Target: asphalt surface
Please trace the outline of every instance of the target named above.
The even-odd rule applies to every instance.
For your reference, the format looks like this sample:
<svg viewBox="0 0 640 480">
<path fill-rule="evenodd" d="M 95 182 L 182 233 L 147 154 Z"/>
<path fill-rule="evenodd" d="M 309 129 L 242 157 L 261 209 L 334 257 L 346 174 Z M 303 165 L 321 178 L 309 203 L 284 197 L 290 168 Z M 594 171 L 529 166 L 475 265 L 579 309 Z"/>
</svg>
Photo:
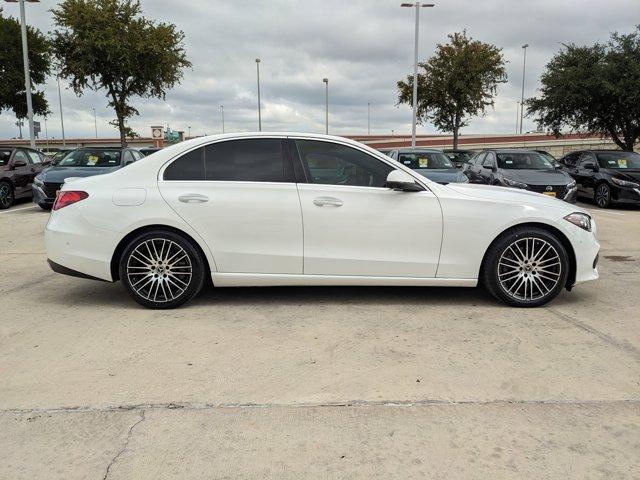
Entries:
<svg viewBox="0 0 640 480">
<path fill-rule="evenodd" d="M 251 288 L 207 290 L 185 308 L 169 311 L 149 311 L 133 303 L 120 285 L 65 277 L 51 272 L 44 261 L 43 230 L 49 214 L 23 202 L 0 213 L 0 479 L 331 478 L 501 478 L 624 479 L 640 477 L 640 208 L 601 210 L 586 204 L 596 219 L 601 244 L 600 280 L 565 292 L 547 307 L 525 310 L 506 308 L 479 289 L 405 288 Z"/>
</svg>

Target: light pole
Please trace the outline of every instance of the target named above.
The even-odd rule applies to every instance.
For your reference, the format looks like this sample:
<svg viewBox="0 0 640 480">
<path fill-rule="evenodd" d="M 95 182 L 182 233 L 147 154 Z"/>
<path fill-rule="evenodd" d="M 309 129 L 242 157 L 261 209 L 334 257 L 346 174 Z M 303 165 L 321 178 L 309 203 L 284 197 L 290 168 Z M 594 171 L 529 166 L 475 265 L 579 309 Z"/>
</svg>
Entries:
<svg viewBox="0 0 640 480">
<path fill-rule="evenodd" d="M 224 135 L 225 131 L 224 114 L 224 106 L 222 105 L 219 107 L 221 108 L 222 126 L 222 132 Z"/>
<path fill-rule="evenodd" d="M 25 123 L 21 120 L 17 120 L 19 121 L 16 121 L 15 125 L 18 126 L 19 130 L 19 137 L 17 138 L 21 139 L 23 138 L 22 135 L 22 127 L 24 124 Z"/>
<path fill-rule="evenodd" d="M 96 140 L 98 138 L 97 127 L 97 121 L 96 112 L 95 108 L 92 108 L 94 116 L 94 126 L 95 136 Z"/>
<path fill-rule="evenodd" d="M 419 9 L 422 7 L 430 8 L 436 5 L 432 3 L 425 3 L 417 2 L 415 3 L 402 3 L 400 7 L 411 7 L 415 8 L 415 31 L 414 54 L 414 65 L 413 88 L 412 96 L 413 104 L 412 135 L 412 147 L 415 147 L 416 143 L 417 104 L 417 82 L 418 60 L 419 29 Z"/>
<path fill-rule="evenodd" d="M 63 114 L 61 95 L 60 81 L 60 77 L 58 76 L 57 75 L 57 80 L 59 97 L 60 117 L 61 122 L 62 136 L 62 143 L 64 147 L 66 144 L 64 125 Z"/>
<path fill-rule="evenodd" d="M 523 126 L 524 99 L 525 78 L 526 68 L 526 54 L 529 44 L 523 44 L 522 48 L 524 52 L 523 64 L 522 85 L 521 97 L 520 106 L 520 126 L 519 133 L 522 134 Z"/>
<path fill-rule="evenodd" d="M 324 79 L 323 77 L 323 83 L 325 83 L 325 134 L 329 135 L 328 134 L 328 86 L 329 80 L 326 76 Z"/>
<path fill-rule="evenodd" d="M 188 126 L 188 138 L 191 138 L 191 126 Z"/>
<path fill-rule="evenodd" d="M 33 114 L 33 108 L 31 92 L 31 84 L 29 63 L 28 54 L 27 31 L 26 26 L 25 9 L 24 2 L 27 1 L 32 3 L 39 2 L 39 0 L 4 0 L 11 3 L 19 2 L 20 8 L 20 19 L 22 43 L 23 58 L 25 82 L 25 86 L 27 103 L 27 113 L 29 125 L 30 145 L 31 148 L 35 148 L 35 140 Z"/>
<path fill-rule="evenodd" d="M 517 135 L 518 131 L 519 119 L 520 113 L 519 109 L 520 103 L 519 101 L 516 101 L 516 127 L 515 132 Z"/>
<path fill-rule="evenodd" d="M 367 104 L 367 110 L 368 108 L 367 115 L 367 134 L 370 135 L 370 115 L 371 105 L 369 101 Z"/>
<path fill-rule="evenodd" d="M 260 69 L 259 71 L 260 58 L 256 58 L 255 60 L 257 69 L 257 82 L 258 104 L 258 113 L 259 131 L 262 131 L 261 124 L 261 111 L 260 90 Z"/>
</svg>

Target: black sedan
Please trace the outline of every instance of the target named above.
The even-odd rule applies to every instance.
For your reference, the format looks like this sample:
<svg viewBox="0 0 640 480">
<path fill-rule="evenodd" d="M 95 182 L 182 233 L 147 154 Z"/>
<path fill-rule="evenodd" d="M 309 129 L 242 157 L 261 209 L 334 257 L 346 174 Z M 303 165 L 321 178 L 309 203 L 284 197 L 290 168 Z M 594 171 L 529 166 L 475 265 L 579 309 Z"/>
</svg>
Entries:
<svg viewBox="0 0 640 480">
<path fill-rule="evenodd" d="M 566 170 L 576 181 L 578 185 L 578 196 L 592 198 L 599 208 L 606 208 L 613 204 L 640 204 L 640 153 L 610 150 L 588 150 L 575 152 L 565 155 L 560 161 Z"/>
<path fill-rule="evenodd" d="M 576 183 L 574 179 L 545 156 L 533 150 L 515 149 L 492 149 L 478 154 L 469 162 L 464 171 L 471 183 L 478 183 L 524 189 L 555 197 L 570 202 L 575 202 L 577 190 Z"/>
<path fill-rule="evenodd" d="M 46 168 L 36 176 L 33 182 L 33 201 L 45 210 L 50 210 L 56 198 L 56 194 L 66 179 L 73 177 L 85 177 L 109 173 L 143 158 L 142 154 L 135 149 L 106 147 L 84 147 L 70 151 L 60 159 L 57 163 Z"/>
</svg>

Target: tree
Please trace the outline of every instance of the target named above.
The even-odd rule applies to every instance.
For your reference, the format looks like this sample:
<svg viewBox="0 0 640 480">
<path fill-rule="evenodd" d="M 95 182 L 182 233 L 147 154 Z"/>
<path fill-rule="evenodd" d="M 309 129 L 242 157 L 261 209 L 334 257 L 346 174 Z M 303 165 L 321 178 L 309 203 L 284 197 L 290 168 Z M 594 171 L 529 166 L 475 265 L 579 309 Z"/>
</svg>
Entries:
<svg viewBox="0 0 640 480">
<path fill-rule="evenodd" d="M 182 69 L 191 65 L 186 57 L 183 45 L 184 34 L 172 24 L 154 22 L 142 16 L 139 0 L 64 0 L 57 8 L 52 10 L 54 23 L 57 28 L 52 34 L 53 51 L 59 64 L 61 78 L 68 79 L 77 96 L 81 96 L 86 88 L 95 91 L 106 90 L 108 105 L 115 110 L 116 119 L 110 123 L 118 128 L 122 145 L 126 146 L 126 138 L 136 134 L 127 125 L 127 119 L 140 113 L 131 104 L 132 97 L 137 96 L 145 98 L 165 98 L 166 90 L 176 85 L 182 79 Z"/>
<path fill-rule="evenodd" d="M 19 119 L 27 117 L 27 108 L 21 33 L 20 25 L 17 19 L 10 17 L 4 17 L 0 7 L 0 110 L 12 110 Z M 48 105 L 44 95 L 44 91 L 33 90 L 33 86 L 44 84 L 46 77 L 50 72 L 50 45 L 48 39 L 37 29 L 27 26 L 27 39 L 32 88 L 32 100 L 34 113 L 40 115 L 48 114 Z"/>
<path fill-rule="evenodd" d="M 608 43 L 589 46 L 565 45 L 550 61 L 541 77 L 540 97 L 527 99 L 527 115 L 535 115 L 539 126 L 548 128 L 555 136 L 560 136 L 563 128 L 608 136 L 623 150 L 632 150 L 640 135 L 640 25 L 635 31 L 627 35 L 613 33 Z"/>
<path fill-rule="evenodd" d="M 499 83 L 506 82 L 505 62 L 500 49 L 493 45 L 474 40 L 464 32 L 447 35 L 451 43 L 437 45 L 437 54 L 418 66 L 424 71 L 418 74 L 417 116 L 419 123 L 431 121 L 439 130 L 453 132 L 453 147 L 457 148 L 460 128 L 468 125 L 468 120 L 470 116 L 484 115 L 486 108 L 494 104 L 494 97 Z M 399 103 L 412 104 L 413 76 L 408 76 L 406 81 L 399 81 L 397 85 L 399 92 Z"/>
</svg>

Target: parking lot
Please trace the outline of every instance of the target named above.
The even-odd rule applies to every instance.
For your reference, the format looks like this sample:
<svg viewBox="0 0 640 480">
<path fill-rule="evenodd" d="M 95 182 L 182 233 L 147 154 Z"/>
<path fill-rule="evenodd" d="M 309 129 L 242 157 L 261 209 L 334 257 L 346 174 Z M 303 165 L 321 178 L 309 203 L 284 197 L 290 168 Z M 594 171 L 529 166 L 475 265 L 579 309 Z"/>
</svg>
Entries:
<svg viewBox="0 0 640 480">
<path fill-rule="evenodd" d="M 601 244 L 600 280 L 564 293 L 547 307 L 523 310 L 504 307 L 479 289 L 409 288 L 250 288 L 207 290 L 186 307 L 168 311 L 146 310 L 134 303 L 120 285 L 59 276 L 47 268 L 42 235 L 49 214 L 24 202 L 0 213 L 1 306 L 0 323 L 0 479 L 235 478 L 389 478 L 402 472 L 402 478 L 639 478 L 640 466 L 640 209 L 600 209 L 585 204 L 596 220 Z"/>
</svg>

